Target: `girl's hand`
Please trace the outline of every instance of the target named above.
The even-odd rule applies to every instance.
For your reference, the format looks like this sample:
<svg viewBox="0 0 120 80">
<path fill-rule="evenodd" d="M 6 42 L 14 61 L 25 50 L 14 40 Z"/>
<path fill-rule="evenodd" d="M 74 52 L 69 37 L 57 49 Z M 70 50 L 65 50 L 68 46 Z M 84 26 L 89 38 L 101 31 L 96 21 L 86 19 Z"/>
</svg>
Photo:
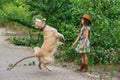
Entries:
<svg viewBox="0 0 120 80">
<path fill-rule="evenodd" d="M 74 48 L 75 44 L 71 44 L 73 45 L 70 47 Z"/>
<path fill-rule="evenodd" d="M 84 46 L 83 45 L 79 47 L 80 50 L 84 49 Z"/>
</svg>

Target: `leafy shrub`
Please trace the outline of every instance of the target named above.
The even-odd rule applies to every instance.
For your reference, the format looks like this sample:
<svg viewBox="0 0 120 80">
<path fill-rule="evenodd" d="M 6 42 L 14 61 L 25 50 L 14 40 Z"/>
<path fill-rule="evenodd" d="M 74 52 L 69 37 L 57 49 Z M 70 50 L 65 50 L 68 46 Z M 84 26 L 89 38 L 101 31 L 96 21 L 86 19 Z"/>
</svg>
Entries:
<svg viewBox="0 0 120 80">
<path fill-rule="evenodd" d="M 33 47 L 38 46 L 39 48 L 42 44 L 42 42 L 40 42 L 36 39 L 33 37 L 13 37 L 12 43 L 14 43 L 16 45 L 29 46 Z M 41 41 L 42 41 L 42 40 L 41 39 Z"/>
<path fill-rule="evenodd" d="M 76 38 L 79 31 L 79 26 L 81 18 L 82 15 L 86 13 L 90 14 L 92 16 L 92 20 L 91 31 L 92 32 L 91 37 L 91 52 L 89 55 L 89 59 L 92 55 L 92 59 L 94 60 L 93 64 L 94 63 L 102 62 L 103 64 L 107 63 L 111 63 L 110 62 L 111 59 L 115 60 L 116 63 L 120 63 L 119 61 L 120 57 L 120 45 L 119 43 L 120 39 L 119 34 L 120 36 L 120 17 L 119 15 L 120 11 L 119 6 L 120 8 L 120 1 L 118 0 L 72 0 L 50 0 L 52 1 L 46 0 L 10 0 L 12 1 L 1 0 L 0 3 L 0 17 L 2 18 L 6 18 L 7 20 L 11 20 L 17 22 L 26 26 L 30 28 L 32 28 L 32 19 L 36 18 L 37 17 L 41 18 L 43 17 L 47 18 L 47 22 L 46 23 L 58 29 L 58 31 L 64 35 L 66 40 L 65 43 L 64 47 L 62 47 L 58 50 L 63 51 L 64 51 L 64 54 L 60 55 L 61 56 L 60 59 L 63 60 L 68 60 L 72 61 L 73 60 L 77 62 L 81 61 L 80 60 L 78 54 L 74 51 L 75 50 L 70 48 L 72 43 L 75 39 Z M 15 43 L 17 43 L 23 45 L 27 45 L 31 46 L 32 43 L 36 45 L 37 45 L 37 41 L 33 39 L 24 39 L 28 41 L 25 42 L 22 38 L 21 40 L 23 41 L 18 41 L 15 39 L 14 38 Z M 4 6 L 3 4 L 4 2 Z"/>
</svg>

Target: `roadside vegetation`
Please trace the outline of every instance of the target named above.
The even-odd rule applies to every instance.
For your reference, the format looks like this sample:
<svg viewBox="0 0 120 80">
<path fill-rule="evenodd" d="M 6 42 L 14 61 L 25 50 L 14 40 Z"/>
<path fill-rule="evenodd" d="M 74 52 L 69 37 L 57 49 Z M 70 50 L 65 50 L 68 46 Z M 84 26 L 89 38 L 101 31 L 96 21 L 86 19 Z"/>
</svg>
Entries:
<svg viewBox="0 0 120 80">
<path fill-rule="evenodd" d="M 59 50 L 57 55 L 56 53 L 55 56 L 60 62 L 74 62 L 78 64 L 80 63 L 81 59 L 79 54 L 74 51 L 75 50 L 71 48 L 71 45 L 77 36 L 77 35 L 79 31 L 79 26 L 81 18 L 82 15 L 86 13 L 90 14 L 92 17 L 92 23 L 91 28 L 92 32 L 91 37 L 91 54 L 90 52 L 88 56 L 89 58 L 89 62 L 90 72 L 94 71 L 94 65 L 102 65 L 99 67 L 103 67 L 104 68 L 103 72 L 109 65 L 110 67 L 109 72 L 110 70 L 111 74 L 110 73 L 111 79 L 114 74 L 114 70 L 115 70 L 119 71 L 120 67 L 120 18 L 120 14 L 119 16 L 120 10 L 120 0 L 1 0 L 0 3 L 0 24 L 1 26 L 5 26 L 14 30 L 17 29 L 18 32 L 22 33 L 22 36 L 18 36 L 14 35 L 11 39 L 11 42 L 17 45 L 28 46 L 33 47 L 37 46 L 41 46 L 43 41 L 43 37 L 39 31 L 39 30 L 34 29 L 32 25 L 34 24 L 33 20 L 36 18 L 45 18 L 47 19 L 46 24 L 47 24 L 58 29 L 58 31 L 64 35 L 66 40 L 64 43 L 64 46 L 59 47 L 58 50 Z M 118 69 L 116 69 L 116 65 L 118 65 Z M 26 29 L 22 30 L 23 26 Z M 101 71 L 100 74 L 102 74 Z"/>
</svg>

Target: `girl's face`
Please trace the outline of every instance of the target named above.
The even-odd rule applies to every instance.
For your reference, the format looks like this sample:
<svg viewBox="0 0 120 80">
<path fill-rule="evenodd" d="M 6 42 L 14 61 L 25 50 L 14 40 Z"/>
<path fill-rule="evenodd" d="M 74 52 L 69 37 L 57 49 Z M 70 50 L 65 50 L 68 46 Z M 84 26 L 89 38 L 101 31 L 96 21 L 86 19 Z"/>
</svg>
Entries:
<svg viewBox="0 0 120 80">
<path fill-rule="evenodd" d="M 81 23 L 84 24 L 84 19 L 82 17 Z"/>
</svg>

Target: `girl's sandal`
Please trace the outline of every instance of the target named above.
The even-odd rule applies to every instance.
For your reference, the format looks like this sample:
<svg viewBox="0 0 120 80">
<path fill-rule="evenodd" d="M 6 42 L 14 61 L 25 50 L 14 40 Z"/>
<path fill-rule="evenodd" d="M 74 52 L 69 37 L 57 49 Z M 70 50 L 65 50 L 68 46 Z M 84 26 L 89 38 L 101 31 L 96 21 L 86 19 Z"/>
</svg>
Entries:
<svg viewBox="0 0 120 80">
<path fill-rule="evenodd" d="M 84 66 L 84 64 L 81 64 L 80 69 L 76 69 L 76 71 L 80 71 L 81 72 L 83 70 Z"/>
<path fill-rule="evenodd" d="M 84 69 L 83 67 L 82 72 L 87 72 L 88 70 L 88 65 L 86 64 L 84 64 Z"/>
<path fill-rule="evenodd" d="M 80 72 L 87 72 L 89 70 L 86 69 L 84 69 Z"/>
</svg>

